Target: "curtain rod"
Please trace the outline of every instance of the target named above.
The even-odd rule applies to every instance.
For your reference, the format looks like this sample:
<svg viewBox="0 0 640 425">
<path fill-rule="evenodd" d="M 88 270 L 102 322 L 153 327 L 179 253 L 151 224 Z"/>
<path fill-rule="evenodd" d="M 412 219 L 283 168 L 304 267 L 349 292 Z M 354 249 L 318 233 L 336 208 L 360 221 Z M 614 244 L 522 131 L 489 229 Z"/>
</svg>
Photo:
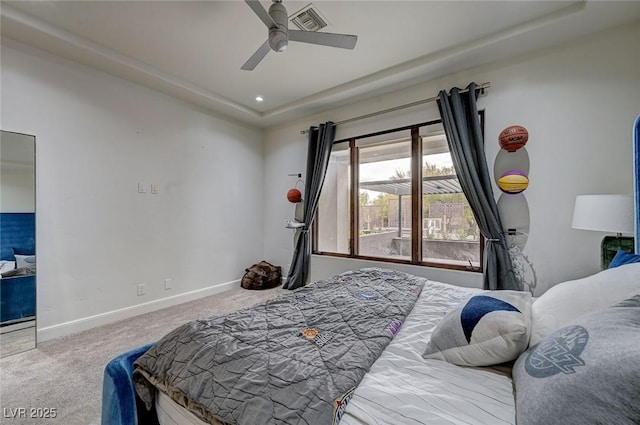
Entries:
<svg viewBox="0 0 640 425">
<path fill-rule="evenodd" d="M 395 111 L 400 110 L 419 105 L 432 102 L 437 100 L 439 96 L 435 96 L 429 98 L 390 108 L 355 117 L 349 118 L 335 123 L 336 126 L 347 123 L 364 119 L 373 117 Z M 486 83 L 479 84 L 476 89 L 481 91 L 481 94 L 483 94 L 485 89 L 489 88 L 491 86 L 490 82 L 484 82 Z M 307 129 L 299 131 L 302 134 L 306 134 L 310 131 Z M 465 89 L 460 91 L 460 93 L 464 93 L 468 91 Z"/>
</svg>

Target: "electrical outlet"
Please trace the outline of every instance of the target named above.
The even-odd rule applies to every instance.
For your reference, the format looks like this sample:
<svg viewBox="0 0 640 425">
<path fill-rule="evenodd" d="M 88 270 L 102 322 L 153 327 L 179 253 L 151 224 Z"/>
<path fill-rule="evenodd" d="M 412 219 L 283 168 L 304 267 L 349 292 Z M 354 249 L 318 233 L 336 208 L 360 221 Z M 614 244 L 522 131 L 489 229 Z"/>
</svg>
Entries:
<svg viewBox="0 0 640 425">
<path fill-rule="evenodd" d="M 137 285 L 137 295 L 140 296 L 141 296 L 145 294 L 145 284 L 143 283 L 141 283 Z"/>
<path fill-rule="evenodd" d="M 165 290 L 169 290 L 172 289 L 172 279 L 170 278 L 168 278 L 164 280 L 164 288 Z"/>
<path fill-rule="evenodd" d="M 158 185 L 153 183 L 150 186 L 151 193 L 154 194 L 158 194 Z"/>
</svg>

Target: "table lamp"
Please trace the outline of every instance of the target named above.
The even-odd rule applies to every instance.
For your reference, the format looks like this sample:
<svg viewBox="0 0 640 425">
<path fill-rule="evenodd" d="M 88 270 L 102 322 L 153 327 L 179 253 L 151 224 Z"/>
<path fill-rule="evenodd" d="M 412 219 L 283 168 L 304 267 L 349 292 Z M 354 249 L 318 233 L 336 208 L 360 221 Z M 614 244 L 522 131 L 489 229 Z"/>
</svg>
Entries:
<svg viewBox="0 0 640 425">
<path fill-rule="evenodd" d="M 634 249 L 634 237 L 623 237 L 622 234 L 634 234 L 634 203 L 632 195 L 607 194 L 605 195 L 578 195 L 576 199 L 572 224 L 572 228 L 585 230 L 616 233 L 616 236 L 604 236 L 601 245 L 601 268 L 606 269 L 619 248 L 631 253 Z"/>
</svg>

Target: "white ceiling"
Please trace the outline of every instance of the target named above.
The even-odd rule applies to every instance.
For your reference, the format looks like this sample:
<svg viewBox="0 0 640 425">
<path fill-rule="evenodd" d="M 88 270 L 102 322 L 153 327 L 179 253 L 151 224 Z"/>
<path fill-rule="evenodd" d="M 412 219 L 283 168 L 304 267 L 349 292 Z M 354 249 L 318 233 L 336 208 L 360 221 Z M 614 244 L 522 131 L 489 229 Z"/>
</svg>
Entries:
<svg viewBox="0 0 640 425">
<path fill-rule="evenodd" d="M 267 38 L 267 28 L 243 1 L 1 1 L 2 36 L 60 55 L 189 101 L 214 112 L 260 127 L 268 127 L 343 104 L 434 79 L 440 76 L 511 56 L 524 54 L 610 27 L 640 20 L 640 1 L 337 1 L 315 0 L 311 2 L 331 24 L 321 31 L 358 35 L 355 50 L 348 50 L 291 42 L 287 50 L 280 53 L 270 52 L 254 71 L 243 71 L 239 68 Z M 307 5 L 309 1 L 283 1 L 290 15 Z M 264 96 L 264 103 L 255 102 L 256 95 Z M 269 7 L 270 1 L 262 1 L 263 6 Z"/>
</svg>

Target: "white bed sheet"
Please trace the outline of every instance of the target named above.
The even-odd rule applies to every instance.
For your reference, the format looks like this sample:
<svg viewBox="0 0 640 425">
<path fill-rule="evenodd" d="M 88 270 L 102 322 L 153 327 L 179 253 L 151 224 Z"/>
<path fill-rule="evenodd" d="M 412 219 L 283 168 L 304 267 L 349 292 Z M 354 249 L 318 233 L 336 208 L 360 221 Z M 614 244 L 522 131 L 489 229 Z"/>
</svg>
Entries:
<svg viewBox="0 0 640 425">
<path fill-rule="evenodd" d="M 438 360 L 428 360 L 421 358 L 432 331 L 445 314 L 471 294 L 480 292 L 480 289 L 463 288 L 443 283 L 430 281 L 424 288 L 420 297 L 398 334 L 365 376 L 348 404 L 340 425 L 384 424 L 403 425 L 423 424 L 436 425 L 515 425 L 515 402 L 512 382 L 509 368 L 486 368 L 462 367 Z"/>
<path fill-rule="evenodd" d="M 515 425 L 515 406 L 512 382 L 508 372 L 495 368 L 477 368 L 461 367 L 437 360 L 426 360 L 421 357 L 432 331 L 445 314 L 471 294 L 479 292 L 479 289 L 465 288 L 438 282 L 429 281 L 425 286 L 414 308 L 407 318 L 400 331 L 366 375 L 349 402 L 340 425 L 384 424 L 395 425 L 427 424 L 432 425 Z M 205 425 L 205 423 L 162 393 L 155 401 L 160 425 Z"/>
<path fill-rule="evenodd" d="M 0 260 L 0 274 L 5 272 L 10 271 L 15 269 L 15 262 L 13 261 L 4 260 Z"/>
</svg>

